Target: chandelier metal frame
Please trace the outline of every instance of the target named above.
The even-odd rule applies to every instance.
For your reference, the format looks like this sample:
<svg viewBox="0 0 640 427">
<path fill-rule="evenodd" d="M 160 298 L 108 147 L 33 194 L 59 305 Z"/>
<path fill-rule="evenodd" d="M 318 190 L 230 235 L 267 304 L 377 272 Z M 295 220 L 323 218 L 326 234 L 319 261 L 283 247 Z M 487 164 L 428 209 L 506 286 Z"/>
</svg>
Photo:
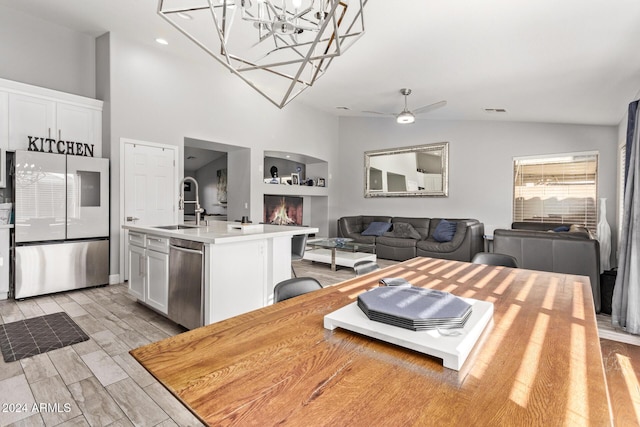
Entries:
<svg viewBox="0 0 640 427">
<path fill-rule="evenodd" d="M 248 84 L 277 107 L 282 108 L 302 92 L 313 85 L 326 71 L 334 58 L 340 56 L 364 34 L 364 23 L 363 8 L 369 0 L 158 0 L 158 13 L 161 17 L 230 71 Z M 213 37 L 201 31 L 204 27 L 213 32 Z M 201 23 L 191 22 L 196 15 Z"/>
</svg>

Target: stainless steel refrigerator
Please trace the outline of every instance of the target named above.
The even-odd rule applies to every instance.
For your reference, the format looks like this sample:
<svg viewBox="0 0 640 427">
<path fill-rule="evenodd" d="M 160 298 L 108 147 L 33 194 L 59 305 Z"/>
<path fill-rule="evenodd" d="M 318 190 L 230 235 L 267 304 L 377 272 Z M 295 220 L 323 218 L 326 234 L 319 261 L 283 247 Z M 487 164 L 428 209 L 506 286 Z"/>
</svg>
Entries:
<svg viewBox="0 0 640 427">
<path fill-rule="evenodd" d="M 16 248 L 15 253 L 15 277 L 14 298 L 21 298 L 99 285 L 108 284 L 109 256 L 109 160 L 77 156 L 27 151 L 17 151 L 15 155 L 14 191 L 15 211 L 14 215 Z"/>
</svg>

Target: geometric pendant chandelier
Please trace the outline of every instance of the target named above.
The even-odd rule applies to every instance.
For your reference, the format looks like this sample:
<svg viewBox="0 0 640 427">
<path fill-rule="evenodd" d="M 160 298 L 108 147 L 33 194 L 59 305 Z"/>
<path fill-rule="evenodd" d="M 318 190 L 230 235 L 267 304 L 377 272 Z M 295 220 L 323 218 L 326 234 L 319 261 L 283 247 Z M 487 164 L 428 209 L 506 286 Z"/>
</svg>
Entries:
<svg viewBox="0 0 640 427">
<path fill-rule="evenodd" d="M 278 107 L 282 108 L 303 91 L 311 86 L 324 74 L 334 58 L 341 55 L 364 34 L 363 9 L 368 0 L 159 0 L 158 11 L 159 15 L 233 73 L 239 77 Z"/>
</svg>

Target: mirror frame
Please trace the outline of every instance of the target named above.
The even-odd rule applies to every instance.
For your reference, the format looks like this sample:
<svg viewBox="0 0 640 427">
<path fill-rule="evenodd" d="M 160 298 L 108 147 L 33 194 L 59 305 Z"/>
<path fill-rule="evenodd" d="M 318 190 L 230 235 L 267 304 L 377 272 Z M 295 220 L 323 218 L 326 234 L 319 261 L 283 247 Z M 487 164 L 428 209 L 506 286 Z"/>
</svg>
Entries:
<svg viewBox="0 0 640 427">
<path fill-rule="evenodd" d="M 366 151 L 364 155 L 365 166 L 364 183 L 365 188 L 364 193 L 364 198 L 381 197 L 448 197 L 448 164 L 449 156 L 448 152 L 449 145 L 448 141 L 439 143 L 420 145 L 390 149 Z M 384 192 L 380 190 L 370 190 L 370 178 L 371 158 L 379 156 L 400 154 L 407 153 L 428 153 L 438 151 L 442 153 L 441 157 L 442 175 L 442 190 L 438 191 L 429 191 L 425 190 L 413 191 L 406 191 Z"/>
</svg>

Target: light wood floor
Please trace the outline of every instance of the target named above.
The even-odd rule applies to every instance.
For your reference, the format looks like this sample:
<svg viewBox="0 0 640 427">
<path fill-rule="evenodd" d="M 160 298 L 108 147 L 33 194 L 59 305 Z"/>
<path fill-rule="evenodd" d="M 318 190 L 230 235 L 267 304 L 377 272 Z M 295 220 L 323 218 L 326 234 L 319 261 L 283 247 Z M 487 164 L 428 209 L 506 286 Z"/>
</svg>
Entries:
<svg viewBox="0 0 640 427">
<path fill-rule="evenodd" d="M 129 350 L 184 331 L 185 330 L 138 303 L 127 294 L 126 283 L 28 299 L 23 301 L 0 301 L 0 324 L 61 311 L 67 312 L 92 338 L 88 341 L 15 362 L 5 363 L 0 357 L 0 404 L 21 404 L 13 407 L 0 408 L 0 426 L 198 426 L 203 425 L 152 377 L 128 354 Z M 614 341 L 600 338 L 614 415 L 617 425 L 640 425 L 640 346 Z M 342 268 L 332 273 L 327 265 L 301 261 L 293 263 L 297 276 L 315 276 L 325 287 L 355 276 L 352 269 Z M 391 261 L 377 260 L 381 268 L 395 263 Z M 606 327 L 606 317 L 598 320 Z"/>
<path fill-rule="evenodd" d="M 89 336 L 90 340 L 8 364 L 0 359 L 0 401 L 8 406 L 0 414 L 0 426 L 195 426 L 203 425 L 127 353 L 130 349 L 174 335 L 185 330 L 134 301 L 127 293 L 125 284 L 83 290 L 27 299 L 22 301 L 0 301 L 0 322 L 6 323 L 65 310 Z"/>
</svg>

